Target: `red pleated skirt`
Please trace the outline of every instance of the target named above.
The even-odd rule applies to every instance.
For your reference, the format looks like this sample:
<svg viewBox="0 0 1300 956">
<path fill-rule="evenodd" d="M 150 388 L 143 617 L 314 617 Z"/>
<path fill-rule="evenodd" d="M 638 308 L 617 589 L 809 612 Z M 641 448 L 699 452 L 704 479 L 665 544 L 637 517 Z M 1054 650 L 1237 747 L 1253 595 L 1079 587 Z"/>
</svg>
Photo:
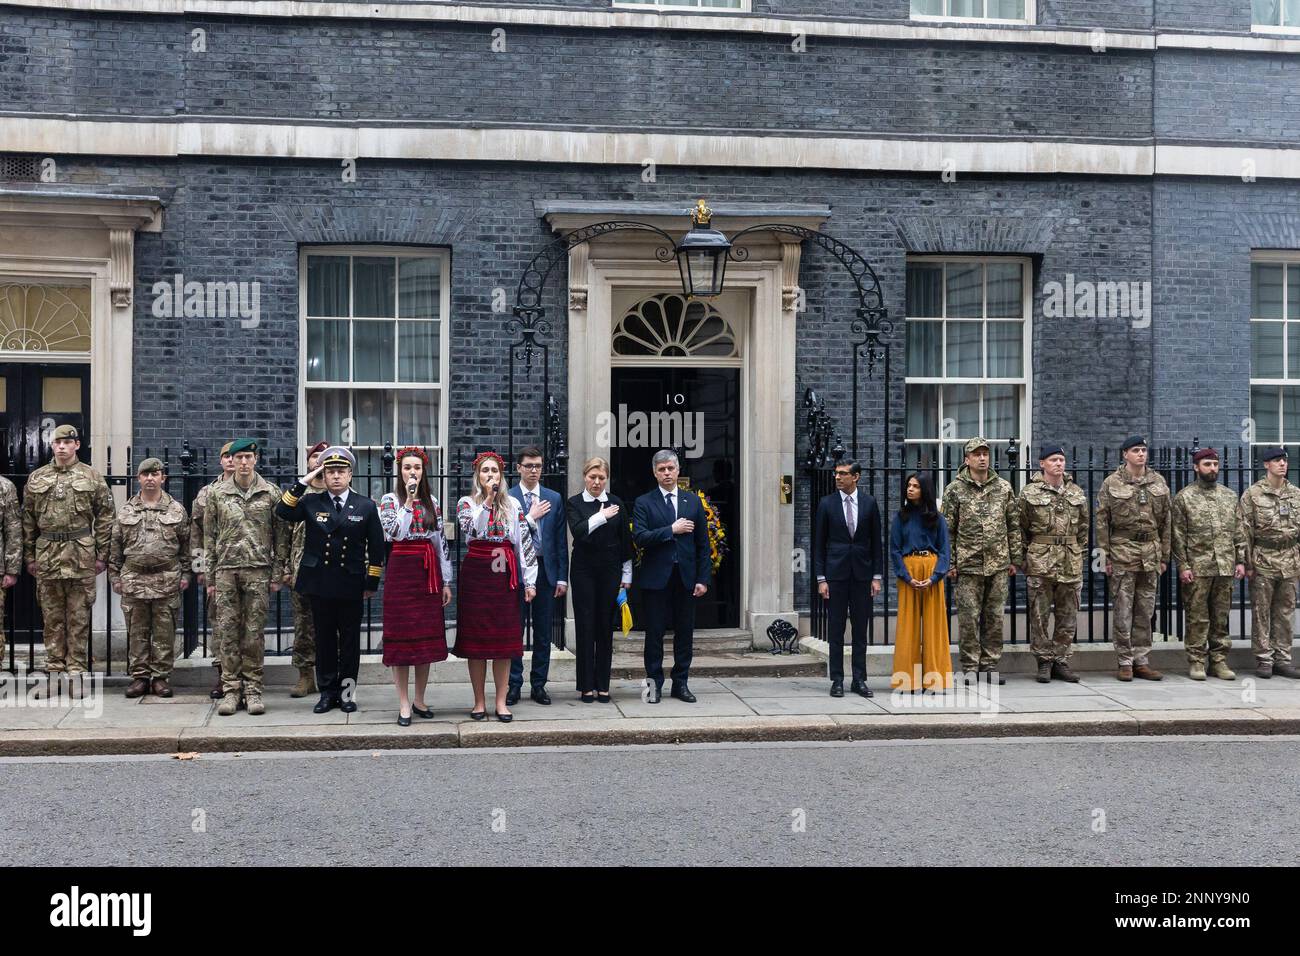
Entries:
<svg viewBox="0 0 1300 956">
<path fill-rule="evenodd" d="M 451 652 L 462 659 L 505 659 L 523 655 L 523 645 L 520 607 L 522 582 L 513 545 L 509 542 L 493 542 L 478 539 L 470 541 L 468 552 L 462 561 L 459 581 L 456 643 Z"/>
<path fill-rule="evenodd" d="M 428 538 L 394 542 L 387 565 L 383 601 L 383 664 L 387 666 L 432 664 L 448 658 L 441 593 L 443 585 L 437 552 Z"/>
</svg>

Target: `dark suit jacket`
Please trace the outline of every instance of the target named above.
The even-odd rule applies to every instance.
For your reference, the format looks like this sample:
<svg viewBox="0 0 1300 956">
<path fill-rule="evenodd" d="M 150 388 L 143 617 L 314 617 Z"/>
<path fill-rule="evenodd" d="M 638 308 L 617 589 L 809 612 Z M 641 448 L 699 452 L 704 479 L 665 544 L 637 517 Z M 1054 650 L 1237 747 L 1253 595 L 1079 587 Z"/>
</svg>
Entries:
<svg viewBox="0 0 1300 956">
<path fill-rule="evenodd" d="M 538 491 L 542 500 L 550 502 L 551 510 L 538 522 L 539 534 L 533 536 L 534 546 L 541 562 L 539 570 L 543 567 L 552 585 L 568 579 L 568 556 L 564 502 L 559 493 L 539 485 Z M 507 491 L 520 504 L 521 514 L 525 514 L 523 488 L 517 483 Z"/>
<path fill-rule="evenodd" d="M 876 575 L 882 573 L 882 548 L 881 519 L 874 497 L 859 488 L 857 492 L 856 524 L 855 535 L 850 539 L 839 490 L 827 495 L 819 503 L 813 530 L 813 568 L 815 577 L 833 581 L 868 581 Z"/>
<path fill-rule="evenodd" d="M 643 551 L 637 579 L 642 588 L 661 589 L 667 586 L 673 567 L 675 556 L 683 581 L 690 587 L 697 583 L 709 586 L 712 570 L 706 515 L 698 497 L 693 491 L 677 489 L 677 515 L 664 500 L 664 493 L 657 484 L 652 491 L 637 498 L 632 512 L 636 543 Z M 676 518 L 686 518 L 695 522 L 692 534 L 673 535 L 671 525 Z"/>
<path fill-rule="evenodd" d="M 296 483 L 293 489 L 285 492 L 275 509 L 277 515 L 287 522 L 305 522 L 305 540 L 303 556 L 297 572 L 295 590 L 303 594 L 343 600 L 361 600 L 366 590 L 378 590 L 385 553 L 385 543 L 377 505 L 372 499 L 353 490 L 349 492 L 341 514 L 337 513 L 328 492 L 307 493 L 302 483 Z"/>
</svg>

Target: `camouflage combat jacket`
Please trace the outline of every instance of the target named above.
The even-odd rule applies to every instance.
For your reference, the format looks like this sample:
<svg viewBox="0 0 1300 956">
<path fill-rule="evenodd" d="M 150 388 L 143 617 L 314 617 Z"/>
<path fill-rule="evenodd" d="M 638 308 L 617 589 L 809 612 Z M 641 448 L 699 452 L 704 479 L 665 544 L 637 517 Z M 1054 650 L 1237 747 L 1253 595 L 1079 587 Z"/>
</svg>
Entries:
<svg viewBox="0 0 1300 956">
<path fill-rule="evenodd" d="M 1243 494 L 1238 507 L 1244 541 L 1239 557 L 1249 570 L 1271 577 L 1294 578 L 1300 575 L 1300 547 L 1296 546 L 1300 538 L 1300 489 L 1288 482 L 1275 492 L 1264 478 L 1251 485 Z"/>
<path fill-rule="evenodd" d="M 23 527 L 20 507 L 15 486 L 7 479 L 0 477 L 0 574 L 17 576 L 21 573 L 23 550 Z"/>
<path fill-rule="evenodd" d="M 1198 479 L 1183 489 L 1173 498 L 1172 537 L 1171 554 L 1180 571 L 1189 569 L 1197 577 L 1231 576 L 1245 543 L 1238 514 L 1237 496 L 1220 482 L 1209 485 Z"/>
<path fill-rule="evenodd" d="M 1095 517 L 1096 542 L 1104 561 L 1119 569 L 1131 571 L 1158 571 L 1161 563 L 1169 563 L 1171 547 L 1171 498 L 1168 486 L 1159 474 L 1149 468 L 1140 478 L 1133 478 L 1122 465 L 1104 480 L 1099 493 Z"/>
<path fill-rule="evenodd" d="M 95 561 L 107 562 L 115 508 L 110 491 L 100 473 L 78 460 L 65 467 L 52 462 L 32 472 L 25 487 L 22 513 L 24 563 L 36 561 L 38 576 L 53 579 L 70 579 L 96 575 Z"/>
<path fill-rule="evenodd" d="M 1023 543 L 1023 557 L 1016 561 L 1026 575 L 1044 577 L 1061 583 L 1076 583 L 1082 581 L 1084 555 L 1088 544 L 1088 503 L 1086 495 L 1067 472 L 1059 489 L 1047 484 L 1040 472 L 1034 474 L 1021 493 L 1016 506 Z"/>
<path fill-rule="evenodd" d="M 119 513 L 112 533 L 108 572 L 111 585 L 120 585 L 123 596 L 141 599 L 160 599 L 179 596 L 182 576 L 189 573 L 189 519 L 183 506 L 164 491 L 158 502 L 149 505 L 139 494 L 128 500 Z"/>
<path fill-rule="evenodd" d="M 278 580 L 284 572 L 281 549 L 287 530 L 274 514 L 274 505 L 280 499 L 281 491 L 254 472 L 251 485 L 245 493 L 234 479 L 209 485 L 203 516 L 204 538 L 204 566 L 208 576 L 219 570 L 265 568 Z M 209 578 L 208 585 L 215 583 Z"/>
<path fill-rule="evenodd" d="M 967 466 L 963 466 L 944 491 L 942 507 L 952 545 L 952 566 L 957 572 L 984 575 L 1004 574 L 1022 549 L 1020 528 L 1016 512 L 1016 498 L 1010 483 L 990 471 L 989 477 L 982 483 L 976 482 Z"/>
</svg>

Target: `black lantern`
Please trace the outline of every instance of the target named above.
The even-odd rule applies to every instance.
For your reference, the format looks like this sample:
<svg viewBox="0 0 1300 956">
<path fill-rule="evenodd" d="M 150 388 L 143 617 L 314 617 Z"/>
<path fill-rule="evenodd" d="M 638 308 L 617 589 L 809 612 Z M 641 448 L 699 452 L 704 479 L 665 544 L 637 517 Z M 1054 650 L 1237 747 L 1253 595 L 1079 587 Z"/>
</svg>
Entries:
<svg viewBox="0 0 1300 956">
<path fill-rule="evenodd" d="M 691 215 L 693 227 L 676 246 L 676 256 L 681 276 L 684 294 L 689 298 L 700 298 L 718 296 L 722 291 L 727 258 L 731 244 L 723 233 L 709 227 L 712 213 L 703 199 L 699 199 Z"/>
</svg>

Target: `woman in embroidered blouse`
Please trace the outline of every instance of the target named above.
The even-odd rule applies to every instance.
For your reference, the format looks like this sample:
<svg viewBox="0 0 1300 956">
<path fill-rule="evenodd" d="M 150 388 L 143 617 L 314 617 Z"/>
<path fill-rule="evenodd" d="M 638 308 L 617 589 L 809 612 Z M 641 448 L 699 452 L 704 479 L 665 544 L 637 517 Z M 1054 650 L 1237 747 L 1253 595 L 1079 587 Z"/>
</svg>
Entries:
<svg viewBox="0 0 1300 956">
<path fill-rule="evenodd" d="M 933 484 L 928 475 L 914 473 L 907 476 L 904 485 L 904 502 L 890 531 L 890 561 L 898 580 L 898 611 L 891 688 L 915 692 L 920 689 L 934 690 L 953 687 L 947 611 L 944 596 L 944 578 L 951 562 L 946 522 L 937 509 Z"/>
<path fill-rule="evenodd" d="M 439 502 L 430 491 L 427 474 L 428 458 L 422 448 L 404 447 L 397 453 L 397 476 L 393 491 L 383 496 L 380 505 L 380 518 L 386 540 L 393 543 L 387 565 L 383 605 L 383 665 L 390 666 L 399 696 L 399 726 L 410 726 L 412 712 L 425 720 L 434 718 L 434 712 L 424 704 L 431 664 L 448 658 L 443 609 L 451 602 L 451 565 Z M 415 693 L 413 702 L 408 696 L 410 666 L 415 665 Z"/>
<path fill-rule="evenodd" d="M 456 642 L 452 653 L 468 660 L 475 704 L 470 716 L 477 721 L 486 718 L 485 692 L 486 662 L 492 660 L 496 717 L 504 723 L 513 719 L 506 703 L 511 658 L 523 654 L 520 588 L 523 592 L 523 602 L 531 602 L 536 592 L 537 563 L 531 534 L 520 513 L 520 505 L 508 494 L 504 479 L 504 462 L 500 455 L 492 451 L 480 453 L 474 461 L 474 492 L 457 501 L 458 526 L 469 547 L 461 566 Z"/>
</svg>

